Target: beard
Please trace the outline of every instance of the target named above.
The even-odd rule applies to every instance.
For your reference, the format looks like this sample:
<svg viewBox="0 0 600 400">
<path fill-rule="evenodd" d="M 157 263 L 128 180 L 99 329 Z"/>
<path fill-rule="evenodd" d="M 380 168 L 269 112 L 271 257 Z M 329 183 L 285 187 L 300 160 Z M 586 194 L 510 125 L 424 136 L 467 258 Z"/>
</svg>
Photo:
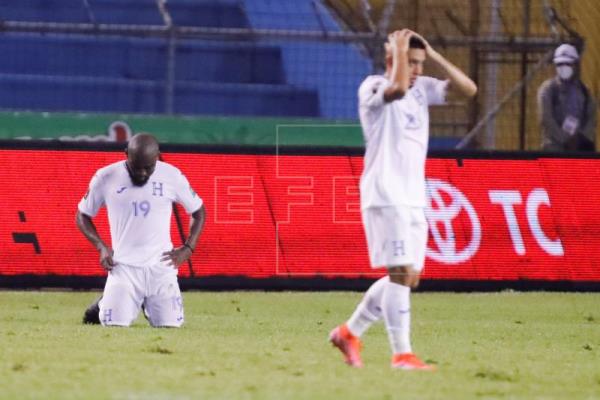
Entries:
<svg viewBox="0 0 600 400">
<path fill-rule="evenodd" d="M 149 176 L 143 177 L 137 176 L 132 173 L 127 163 L 125 163 L 127 171 L 134 186 L 139 186 L 139 187 L 143 186 L 148 182 L 149 178 Z"/>
<path fill-rule="evenodd" d="M 136 177 L 130 174 L 130 176 L 132 183 L 136 186 L 143 186 L 148 182 L 149 178 L 147 177 L 144 178 Z"/>
</svg>

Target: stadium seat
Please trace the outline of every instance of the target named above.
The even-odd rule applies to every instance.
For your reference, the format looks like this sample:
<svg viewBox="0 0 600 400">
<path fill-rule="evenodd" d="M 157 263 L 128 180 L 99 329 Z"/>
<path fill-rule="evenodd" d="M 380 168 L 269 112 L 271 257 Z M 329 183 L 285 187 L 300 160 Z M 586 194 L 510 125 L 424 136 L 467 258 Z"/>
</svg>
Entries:
<svg viewBox="0 0 600 400">
<path fill-rule="evenodd" d="M 340 43 L 328 43 L 316 41 L 279 41 L 286 75 L 286 82 L 300 88 L 317 90 L 320 101 L 321 116 L 332 118 L 356 119 L 356 91 L 363 78 L 372 72 L 371 62 L 356 45 Z M 311 0 L 278 1 L 274 0 L 245 0 L 245 9 L 252 27 L 258 29 L 290 29 L 302 31 L 320 31 L 324 29 L 330 32 L 338 32 L 342 30 L 328 10 L 320 6 L 315 6 Z"/>
<path fill-rule="evenodd" d="M 125 112 L 130 113 L 163 113 L 166 109 L 165 95 L 166 89 L 163 82 L 120 79 L 105 79 L 73 77 L 40 76 L 16 74 L 0 74 L 0 89 L 4 95 L 0 97 L 0 107 L 7 109 L 21 109 L 47 111 Z M 180 114 L 227 115 L 285 116 L 285 115 L 310 117 L 319 115 L 317 94 L 313 91 L 302 90 L 285 85 L 219 84 L 192 84 L 184 82 L 175 84 L 174 93 L 174 113 Z"/>
<path fill-rule="evenodd" d="M 47 76 L 40 76 L 9 74 L 0 74 L 0 90 L 3 94 L 0 98 L 0 107 L 6 109 L 20 109 L 42 111 L 77 111 L 100 112 L 153 113 L 161 113 L 165 111 L 164 86 L 156 82 L 148 81 L 134 81 L 118 79 L 99 79 Z"/>
<path fill-rule="evenodd" d="M 94 36 L 84 35 L 5 33 L 0 44 L 0 87 L 11 92 L 0 103 L 3 108 L 48 111 L 82 111 L 160 113 L 165 112 L 165 88 L 169 71 L 168 57 L 170 44 L 168 39 L 98 35 Z M 175 41 L 174 80 L 175 87 L 173 102 L 176 113 L 188 114 L 280 116 L 318 116 L 321 112 L 319 94 L 313 85 L 289 84 L 290 60 L 285 60 L 280 46 L 251 40 L 234 42 L 180 39 Z M 163 21 L 155 0 L 88 0 L 89 10 L 81 0 L 23 0 L 9 5 L 5 2 L 0 3 L 1 16 L 7 20 L 56 22 L 92 22 L 106 24 L 141 24 L 162 25 Z M 176 25 L 213 27 L 250 27 L 243 0 L 168 0 L 167 5 Z"/>
<path fill-rule="evenodd" d="M 82 0 L 19 0 L 17 1 L 4 1 L 0 2 L 0 15 L 3 20 L 38 22 L 68 22 L 85 23 L 90 21 Z"/>
<path fill-rule="evenodd" d="M 195 84 L 178 84 L 175 90 L 175 113 L 182 114 L 225 115 L 230 114 L 249 116 L 291 116 L 314 117 L 319 116 L 318 99 L 317 91 L 303 90 L 291 86 L 283 85 Z"/>
<path fill-rule="evenodd" d="M 201 82 L 257 83 L 280 84 L 285 83 L 281 52 L 280 47 L 244 42 L 227 43 L 221 42 L 195 42 L 187 41 L 180 44 L 177 49 L 176 72 L 176 80 L 191 80 Z"/>
<path fill-rule="evenodd" d="M 175 25 L 182 26 L 221 27 L 248 27 L 248 22 L 239 1 L 230 1 L 216 0 L 209 1 L 185 0 L 169 0 L 166 5 Z M 162 25 L 164 21 L 158 10 L 156 0 L 88 0 L 97 23 L 112 24 L 135 24 Z"/>
<path fill-rule="evenodd" d="M 129 41 L 115 38 L 106 37 L 100 38 L 84 36 L 9 34 L 0 41 L 0 53 L 10 56 L 0 58 L 0 72 L 5 73 L 42 75 L 103 77 L 126 78 L 147 78 L 165 76 L 164 66 L 161 71 L 156 71 L 165 62 L 157 63 L 158 58 L 150 58 L 133 66 L 136 70 L 131 70 L 129 65 L 130 49 Z M 145 56 L 150 57 L 150 53 Z"/>
<path fill-rule="evenodd" d="M 3 20 L 51 22 L 68 22 L 85 23 L 92 22 L 106 24 L 160 25 L 164 22 L 160 14 L 155 0 L 88 0 L 89 12 L 82 0 L 20 0 L 12 2 L 0 2 L 0 15 Z M 187 0 L 171 0 L 166 3 L 175 25 L 183 26 L 228 27 L 248 27 L 248 22 L 239 1 L 230 0 L 226 1 L 220 0 L 205 1 Z"/>
<path fill-rule="evenodd" d="M 163 19 L 160 14 L 155 0 L 87 0 L 96 23 L 107 24 L 122 24 L 163 25 Z"/>
<path fill-rule="evenodd" d="M 242 7 L 242 1 L 236 0 L 229 0 L 225 1 L 221 0 L 206 1 L 188 0 L 169 0 L 167 4 L 168 9 L 175 25 L 184 26 L 236 28 L 248 27 L 249 25 L 246 15 Z"/>
<path fill-rule="evenodd" d="M 165 80 L 167 72 L 167 41 L 159 39 L 124 39 L 120 38 L 55 35 L 40 36 L 36 35 L 5 35 L 0 44 L 0 52 L 13 56 L 0 58 L 0 73 L 9 73 L 43 75 L 73 76 Z M 254 83 L 286 83 L 283 74 L 280 48 L 243 42 L 229 43 L 199 42 L 185 41 L 177 43 L 175 66 L 175 80 L 205 82 Z M 36 62 L 43 58 L 44 63 Z"/>
</svg>

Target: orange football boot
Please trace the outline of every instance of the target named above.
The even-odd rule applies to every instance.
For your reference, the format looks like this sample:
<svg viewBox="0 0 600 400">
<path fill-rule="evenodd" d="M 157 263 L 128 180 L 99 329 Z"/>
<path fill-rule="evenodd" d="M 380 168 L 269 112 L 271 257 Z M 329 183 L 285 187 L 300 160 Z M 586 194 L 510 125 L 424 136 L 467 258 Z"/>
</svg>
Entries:
<svg viewBox="0 0 600 400">
<path fill-rule="evenodd" d="M 346 324 L 342 324 L 331 331 L 329 335 L 329 341 L 342 352 L 343 355 L 347 364 L 353 367 L 359 368 L 363 366 L 360 354 L 362 346 L 360 339 L 352 334 L 347 328 Z"/>
<path fill-rule="evenodd" d="M 436 369 L 434 365 L 430 365 L 425 363 L 418 358 L 415 354 L 411 353 L 402 353 L 400 354 L 395 354 L 392 358 L 391 367 L 395 369 L 410 370 L 418 370 L 433 371 Z"/>
</svg>

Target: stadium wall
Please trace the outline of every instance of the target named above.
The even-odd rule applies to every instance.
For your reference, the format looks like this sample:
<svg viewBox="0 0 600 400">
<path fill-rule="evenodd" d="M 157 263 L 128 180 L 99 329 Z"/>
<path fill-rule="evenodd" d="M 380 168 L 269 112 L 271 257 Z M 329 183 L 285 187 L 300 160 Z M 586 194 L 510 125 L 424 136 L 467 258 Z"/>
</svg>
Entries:
<svg viewBox="0 0 600 400">
<path fill-rule="evenodd" d="M 190 144 L 274 146 L 278 143 L 282 145 L 328 146 L 361 146 L 363 140 L 359 125 L 352 121 L 299 118 L 189 117 L 173 117 L 138 115 L 19 112 L 15 113 L 5 112 L 0 114 L 0 139 L 17 139 L 34 140 L 39 139 L 69 141 L 90 141 L 103 142 L 110 141 L 107 132 L 113 122 L 121 121 L 127 124 L 133 132 L 148 132 L 154 134 L 161 143 L 182 144 Z M 314 127 L 334 127 L 324 134 L 322 130 Z"/>
<path fill-rule="evenodd" d="M 362 149 L 186 146 L 164 145 L 163 159 L 180 167 L 205 202 L 208 214 L 206 230 L 190 262 L 180 268 L 181 286 L 187 289 L 362 289 L 381 274 L 370 270 L 359 212 L 358 181 L 362 166 Z M 427 166 L 430 234 L 422 286 L 423 290 L 497 290 L 501 289 L 600 290 L 599 205 L 600 158 L 596 156 L 553 157 L 547 154 L 477 153 L 431 153 Z M 95 170 L 109 163 L 123 159 L 121 144 L 4 141 L 0 143 L 0 221 L 0 287 L 33 288 L 48 287 L 101 288 L 105 278 L 95 251 L 75 227 L 75 210 Z M 176 247 L 182 240 L 181 228 L 189 223 L 179 208 L 171 229 Z M 109 233 L 104 211 L 96 219 L 100 234 L 108 239 Z"/>
</svg>

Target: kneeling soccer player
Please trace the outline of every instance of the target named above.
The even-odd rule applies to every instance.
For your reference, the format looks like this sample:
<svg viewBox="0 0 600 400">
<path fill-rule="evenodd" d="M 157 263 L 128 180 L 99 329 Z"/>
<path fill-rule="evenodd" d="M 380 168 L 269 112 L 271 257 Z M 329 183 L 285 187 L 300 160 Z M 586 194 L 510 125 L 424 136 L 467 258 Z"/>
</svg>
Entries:
<svg viewBox="0 0 600 400">
<path fill-rule="evenodd" d="M 109 273 L 101 299 L 86 311 L 84 322 L 94 323 L 98 321 L 105 326 L 129 326 L 137 317 L 141 308 L 153 327 L 179 327 L 184 323 L 183 303 L 177 279 L 178 267 L 192 255 L 204 224 L 205 214 L 203 203 L 179 169 L 159 160 L 159 145 L 155 138 L 148 134 L 137 134 L 130 140 L 126 151 L 127 159 L 109 165 L 98 170 L 92 179 L 88 191 L 78 205 L 77 224 L 82 233 L 100 251 L 100 265 Z M 192 217 L 189 237 L 183 246 L 173 249 L 170 234 L 172 207 L 174 202 L 180 203 Z M 106 205 L 113 249 L 101 239 L 92 220 L 102 206 Z"/>
</svg>

